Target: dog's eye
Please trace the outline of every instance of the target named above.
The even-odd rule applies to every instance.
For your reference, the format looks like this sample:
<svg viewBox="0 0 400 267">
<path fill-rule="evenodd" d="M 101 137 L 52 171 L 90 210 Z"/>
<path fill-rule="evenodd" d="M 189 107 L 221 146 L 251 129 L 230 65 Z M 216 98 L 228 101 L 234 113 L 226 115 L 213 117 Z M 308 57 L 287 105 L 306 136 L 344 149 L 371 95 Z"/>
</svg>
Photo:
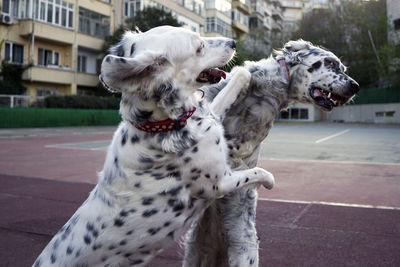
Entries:
<svg viewBox="0 0 400 267">
<path fill-rule="evenodd" d="M 336 62 L 334 60 L 326 58 L 325 61 L 326 65 L 333 67 L 337 66 L 336 65 Z"/>
<path fill-rule="evenodd" d="M 197 54 L 200 54 L 204 47 L 205 46 L 204 43 L 201 43 L 201 44 L 196 51 Z"/>
</svg>

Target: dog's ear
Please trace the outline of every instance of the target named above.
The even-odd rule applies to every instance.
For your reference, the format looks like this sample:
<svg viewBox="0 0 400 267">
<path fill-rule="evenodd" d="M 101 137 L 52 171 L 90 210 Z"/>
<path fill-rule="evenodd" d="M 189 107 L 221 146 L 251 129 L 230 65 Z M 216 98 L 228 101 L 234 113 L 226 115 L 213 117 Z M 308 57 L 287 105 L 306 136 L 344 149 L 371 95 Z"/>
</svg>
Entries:
<svg viewBox="0 0 400 267">
<path fill-rule="evenodd" d="M 290 41 L 285 44 L 283 49 L 285 53 L 289 53 L 298 52 L 302 50 L 309 50 L 312 46 L 313 45 L 309 42 L 300 39 L 296 41 Z"/>
<path fill-rule="evenodd" d="M 150 82 L 154 77 L 154 75 L 158 74 L 164 66 L 168 64 L 167 58 L 161 54 L 150 51 L 145 51 L 131 58 L 113 55 L 107 55 L 103 60 L 101 67 L 101 73 L 99 78 L 100 80 L 106 88 L 112 91 L 133 91 L 141 86 L 145 86 L 146 82 Z"/>
</svg>

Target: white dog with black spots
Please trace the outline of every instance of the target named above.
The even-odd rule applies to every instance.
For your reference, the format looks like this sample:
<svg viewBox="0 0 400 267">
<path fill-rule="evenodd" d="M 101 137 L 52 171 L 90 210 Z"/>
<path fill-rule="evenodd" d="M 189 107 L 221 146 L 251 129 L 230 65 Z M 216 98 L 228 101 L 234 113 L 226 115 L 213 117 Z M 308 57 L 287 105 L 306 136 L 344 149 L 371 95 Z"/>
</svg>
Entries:
<svg viewBox="0 0 400 267">
<path fill-rule="evenodd" d="M 258 167 L 234 172 L 229 165 L 228 150 L 221 121 L 225 114 L 240 92 L 250 82 L 250 73 L 243 68 L 238 71 L 231 84 L 221 91 L 210 104 L 202 100 L 203 93 L 197 89 L 205 84 L 218 83 L 225 74 L 216 68 L 227 64 L 235 53 L 235 41 L 225 38 L 203 38 L 187 29 L 163 26 L 144 32 L 127 32 L 120 43 L 111 49 L 111 54 L 105 57 L 102 64 L 100 79 L 107 88 L 122 93 L 120 112 L 123 120 L 115 133 L 107 154 L 103 170 L 99 174 L 99 180 L 89 197 L 54 237 L 35 261 L 34 266 L 143 266 L 165 246 L 181 237 L 212 201 L 249 184 L 259 183 L 270 189 L 275 182 L 272 174 Z"/>
</svg>

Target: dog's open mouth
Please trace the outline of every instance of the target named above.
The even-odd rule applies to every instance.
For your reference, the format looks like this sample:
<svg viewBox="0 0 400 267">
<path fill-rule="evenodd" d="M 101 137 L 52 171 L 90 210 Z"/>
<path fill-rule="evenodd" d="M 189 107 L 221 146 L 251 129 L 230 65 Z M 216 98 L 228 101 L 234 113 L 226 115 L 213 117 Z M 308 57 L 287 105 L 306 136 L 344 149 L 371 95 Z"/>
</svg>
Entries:
<svg viewBox="0 0 400 267">
<path fill-rule="evenodd" d="M 222 78 L 226 79 L 226 73 L 223 71 L 217 68 L 210 68 L 202 71 L 198 76 L 196 80 L 198 82 L 203 83 L 207 83 L 207 82 L 212 84 L 214 83 L 218 83 L 221 79 Z"/>
<path fill-rule="evenodd" d="M 313 87 L 310 91 L 310 95 L 313 99 L 317 105 L 329 111 L 331 111 L 333 108 L 345 103 L 349 100 L 347 99 L 349 98 L 341 96 L 334 93 L 323 90 L 324 89 Z"/>
</svg>

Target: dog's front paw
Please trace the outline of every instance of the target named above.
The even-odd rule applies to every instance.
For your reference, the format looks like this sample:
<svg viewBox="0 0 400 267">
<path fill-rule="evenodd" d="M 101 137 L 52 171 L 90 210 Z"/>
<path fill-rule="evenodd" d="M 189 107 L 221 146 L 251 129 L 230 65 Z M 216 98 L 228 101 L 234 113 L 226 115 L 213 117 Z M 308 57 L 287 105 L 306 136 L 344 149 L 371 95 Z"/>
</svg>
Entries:
<svg viewBox="0 0 400 267">
<path fill-rule="evenodd" d="M 261 174 L 262 178 L 261 177 L 260 183 L 266 188 L 270 190 L 271 189 L 272 189 L 275 183 L 275 179 L 272 173 L 269 172 L 261 168 L 257 167 L 256 166 L 255 171 L 259 174 Z"/>
<path fill-rule="evenodd" d="M 247 86 L 247 85 L 250 81 L 251 77 L 251 73 L 246 69 L 243 67 L 238 67 L 235 74 L 234 79 L 235 84 L 239 85 L 242 87 Z"/>
</svg>

